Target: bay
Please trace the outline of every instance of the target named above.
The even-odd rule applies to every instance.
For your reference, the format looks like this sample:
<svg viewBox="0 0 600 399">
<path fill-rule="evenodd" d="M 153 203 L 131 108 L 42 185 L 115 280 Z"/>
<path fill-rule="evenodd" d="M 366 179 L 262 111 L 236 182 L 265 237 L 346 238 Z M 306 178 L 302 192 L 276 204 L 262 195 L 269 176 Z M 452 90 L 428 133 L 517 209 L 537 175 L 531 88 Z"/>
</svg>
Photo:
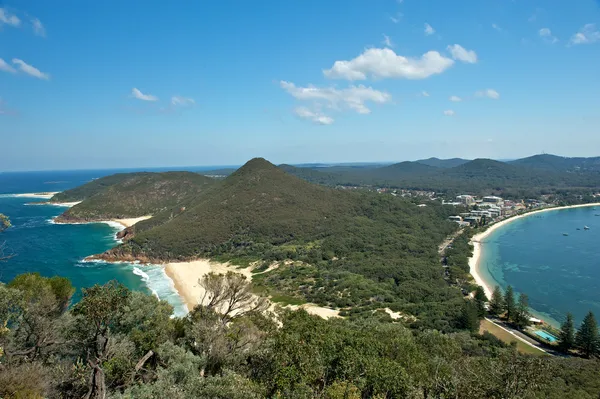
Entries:
<svg viewBox="0 0 600 399">
<path fill-rule="evenodd" d="M 600 217 L 595 215 L 600 214 L 600 207 L 582 207 L 545 212 L 518 219 L 499 228 L 493 232 L 484 240 L 480 264 L 480 273 L 490 286 L 499 285 L 504 289 L 508 285 L 512 285 L 516 292 L 527 294 L 533 313 L 551 324 L 557 325 L 564 320 L 567 312 L 573 313 L 576 322 L 580 322 L 589 310 L 600 316 Z M 585 230 L 583 226 L 588 226 L 590 230 Z"/>
</svg>

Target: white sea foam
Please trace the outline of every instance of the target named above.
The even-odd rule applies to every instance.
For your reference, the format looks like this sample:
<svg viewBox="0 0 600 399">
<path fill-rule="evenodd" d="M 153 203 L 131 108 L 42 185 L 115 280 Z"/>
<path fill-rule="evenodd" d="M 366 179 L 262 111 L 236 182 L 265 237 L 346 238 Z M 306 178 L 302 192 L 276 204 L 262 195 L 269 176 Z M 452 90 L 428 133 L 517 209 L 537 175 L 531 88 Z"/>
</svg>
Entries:
<svg viewBox="0 0 600 399">
<path fill-rule="evenodd" d="M 133 270 L 133 274 L 140 276 L 144 282 L 148 282 L 150 278 L 147 273 L 143 272 L 140 268 L 136 267 L 134 267 Z"/>
<path fill-rule="evenodd" d="M 177 292 L 173 282 L 167 275 L 162 266 L 154 265 L 148 265 L 143 267 L 143 270 L 137 267 L 133 267 L 133 273 L 141 277 L 148 288 L 157 298 L 169 302 L 174 308 L 174 316 L 182 317 L 188 313 L 188 309 Z"/>
</svg>

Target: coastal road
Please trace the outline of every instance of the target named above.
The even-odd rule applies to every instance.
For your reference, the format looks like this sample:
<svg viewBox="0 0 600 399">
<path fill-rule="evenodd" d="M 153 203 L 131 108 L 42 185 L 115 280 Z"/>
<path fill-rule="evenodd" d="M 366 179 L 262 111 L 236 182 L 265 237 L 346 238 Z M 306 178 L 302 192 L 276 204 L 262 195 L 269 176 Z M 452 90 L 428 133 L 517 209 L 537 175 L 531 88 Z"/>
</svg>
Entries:
<svg viewBox="0 0 600 399">
<path fill-rule="evenodd" d="M 438 248 L 438 254 L 443 255 L 448 246 L 462 233 L 464 229 L 462 228 L 461 228 L 454 233 L 443 241 Z"/>
</svg>

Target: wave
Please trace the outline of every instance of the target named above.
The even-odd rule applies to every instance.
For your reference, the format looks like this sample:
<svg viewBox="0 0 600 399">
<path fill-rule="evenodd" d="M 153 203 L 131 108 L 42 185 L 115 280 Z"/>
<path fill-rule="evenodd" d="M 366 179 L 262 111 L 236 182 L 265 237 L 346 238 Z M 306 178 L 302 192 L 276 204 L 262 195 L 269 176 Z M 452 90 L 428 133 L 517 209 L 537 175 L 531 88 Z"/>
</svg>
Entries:
<svg viewBox="0 0 600 399">
<path fill-rule="evenodd" d="M 187 315 L 188 310 L 176 290 L 173 282 L 167 275 L 162 266 L 154 265 L 146 265 L 143 270 L 137 267 L 133 267 L 132 272 L 136 275 L 140 276 L 142 280 L 148 288 L 158 299 L 167 301 L 174 307 L 174 316 L 181 317 Z"/>
</svg>

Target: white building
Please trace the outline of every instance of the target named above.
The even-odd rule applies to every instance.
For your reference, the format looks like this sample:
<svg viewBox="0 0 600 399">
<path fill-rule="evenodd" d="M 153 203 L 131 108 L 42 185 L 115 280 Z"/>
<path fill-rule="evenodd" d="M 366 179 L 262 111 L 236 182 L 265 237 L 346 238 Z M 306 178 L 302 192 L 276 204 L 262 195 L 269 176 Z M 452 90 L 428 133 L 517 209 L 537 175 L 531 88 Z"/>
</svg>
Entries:
<svg viewBox="0 0 600 399">
<path fill-rule="evenodd" d="M 486 196 L 481 200 L 485 203 L 488 203 L 499 204 L 503 203 L 503 199 L 499 197 L 495 196 Z"/>
<path fill-rule="evenodd" d="M 473 196 L 469 195 L 460 195 L 456 197 L 456 200 L 461 203 L 467 205 L 471 205 L 475 204 L 475 199 Z"/>
</svg>

